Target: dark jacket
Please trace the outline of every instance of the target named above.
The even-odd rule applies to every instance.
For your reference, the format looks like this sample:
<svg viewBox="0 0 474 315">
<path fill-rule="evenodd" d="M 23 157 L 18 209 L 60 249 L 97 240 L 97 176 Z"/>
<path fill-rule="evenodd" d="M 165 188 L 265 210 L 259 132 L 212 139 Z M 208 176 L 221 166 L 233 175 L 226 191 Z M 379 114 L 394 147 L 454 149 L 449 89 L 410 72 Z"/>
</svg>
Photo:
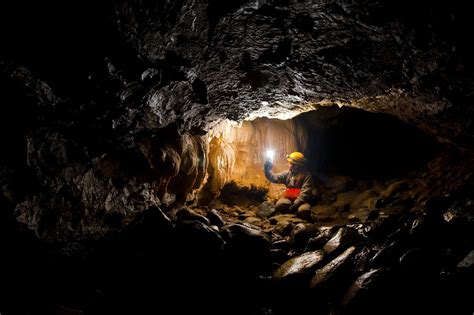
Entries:
<svg viewBox="0 0 474 315">
<path fill-rule="evenodd" d="M 296 188 L 301 189 L 301 192 L 297 198 L 294 202 L 294 204 L 299 205 L 312 201 L 314 185 L 311 173 L 307 171 L 302 171 L 295 174 L 291 174 L 289 170 L 284 171 L 276 174 L 273 173 L 270 168 L 264 168 L 264 173 L 266 177 L 270 182 L 274 183 L 285 184 L 287 188 Z"/>
</svg>

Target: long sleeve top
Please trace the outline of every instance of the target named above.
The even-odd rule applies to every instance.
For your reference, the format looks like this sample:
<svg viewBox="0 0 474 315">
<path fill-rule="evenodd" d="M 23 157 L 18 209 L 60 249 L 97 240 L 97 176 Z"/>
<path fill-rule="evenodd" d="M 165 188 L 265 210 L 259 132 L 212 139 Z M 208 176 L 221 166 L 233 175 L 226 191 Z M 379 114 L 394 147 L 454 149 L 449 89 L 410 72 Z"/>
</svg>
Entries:
<svg viewBox="0 0 474 315">
<path fill-rule="evenodd" d="M 265 168 L 264 173 L 267 179 L 272 183 L 285 184 L 287 188 L 296 188 L 301 189 L 301 192 L 297 198 L 294 202 L 294 204 L 299 205 L 311 201 L 313 194 L 314 185 L 311 173 L 304 171 L 293 174 L 288 170 L 278 173 L 274 174 L 270 169 Z"/>
</svg>

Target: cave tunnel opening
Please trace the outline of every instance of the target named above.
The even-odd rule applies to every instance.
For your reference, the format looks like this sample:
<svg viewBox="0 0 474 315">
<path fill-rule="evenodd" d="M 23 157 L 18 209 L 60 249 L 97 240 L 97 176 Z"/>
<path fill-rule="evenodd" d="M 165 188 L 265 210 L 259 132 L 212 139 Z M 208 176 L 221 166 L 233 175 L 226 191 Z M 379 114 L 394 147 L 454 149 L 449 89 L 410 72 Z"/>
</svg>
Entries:
<svg viewBox="0 0 474 315">
<path fill-rule="evenodd" d="M 286 120 L 265 118 L 265 117 L 243 122 L 237 126 L 223 128 L 211 142 L 210 153 L 210 161 L 219 160 L 221 171 L 220 175 L 215 172 L 208 183 L 215 181 L 218 176 L 221 183 L 213 188 L 222 188 L 218 191 L 208 191 L 224 204 L 231 205 L 257 206 L 268 198 L 277 200 L 285 189 L 284 185 L 271 184 L 264 176 L 263 165 L 266 159 L 265 153 L 268 149 L 274 151 L 273 163 L 275 172 L 284 171 L 287 167 L 286 155 L 295 151 L 303 152 L 307 160 L 306 166 L 318 187 L 323 191 L 333 184 L 335 178 L 343 178 L 354 186 L 359 182 L 371 182 L 388 183 L 409 176 L 424 168 L 429 161 L 433 159 L 441 147 L 434 138 L 393 116 L 380 113 L 373 113 L 353 108 L 339 107 L 335 105 L 308 112 Z M 218 144 L 214 140 L 218 138 Z"/>
<path fill-rule="evenodd" d="M 428 243 L 442 241 L 439 233 L 444 228 L 437 215 L 426 215 L 426 209 L 439 211 L 450 203 L 444 192 L 461 183 L 456 180 L 444 180 L 446 148 L 433 137 L 391 115 L 335 106 L 324 107 L 284 120 L 263 117 L 237 123 L 224 122 L 209 134 L 207 178 L 196 199 L 177 212 L 177 223 L 186 225 L 192 220 L 206 223 L 220 231 L 223 238 L 229 245 L 228 267 L 238 269 L 239 280 L 245 279 L 245 290 L 254 297 L 240 305 L 276 314 L 303 314 L 316 309 L 323 314 L 337 313 L 346 314 L 397 314 L 410 308 L 409 313 L 417 314 L 436 309 L 451 310 L 450 302 L 430 302 L 433 296 L 444 296 L 447 300 L 460 302 L 452 310 L 462 312 L 467 306 L 464 291 L 455 288 L 455 283 L 466 283 L 462 279 L 453 277 L 446 282 L 434 279 L 433 274 L 438 272 L 440 265 L 427 265 L 437 254 L 430 251 Z M 274 151 L 273 166 L 276 172 L 288 168 L 286 154 L 295 151 L 303 152 L 308 160 L 307 166 L 313 175 L 316 191 L 309 212 L 280 213 L 275 204 L 285 191 L 284 185 L 272 184 L 265 178 L 263 167 L 268 149 Z M 468 252 L 466 243 L 451 247 L 453 260 L 463 259 Z M 450 166 L 448 172 L 456 173 L 455 178 L 461 178 L 466 166 L 459 157 L 460 168 Z M 466 225 L 452 236 L 461 239 L 468 239 Z M 423 232 L 416 232 L 418 223 L 425 227 Z M 368 296 L 362 293 L 367 287 L 371 292 Z M 388 270 L 383 266 L 388 261 L 392 261 Z M 252 278 L 250 274 L 258 274 L 257 280 Z"/>
</svg>

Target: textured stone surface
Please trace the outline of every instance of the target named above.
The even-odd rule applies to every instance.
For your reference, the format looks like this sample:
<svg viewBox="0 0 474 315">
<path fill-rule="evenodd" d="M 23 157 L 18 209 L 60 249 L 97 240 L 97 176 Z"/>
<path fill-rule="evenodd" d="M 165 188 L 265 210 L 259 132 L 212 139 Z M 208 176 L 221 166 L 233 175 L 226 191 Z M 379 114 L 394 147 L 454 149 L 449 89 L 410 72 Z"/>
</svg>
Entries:
<svg viewBox="0 0 474 315">
<path fill-rule="evenodd" d="M 462 58 L 453 59 L 452 54 L 457 49 L 454 37 L 436 35 L 438 20 L 418 25 L 410 18 L 398 17 L 399 10 L 390 3 L 352 3 L 297 1 L 279 2 L 233 1 L 229 9 L 214 10 L 218 5 L 211 1 L 198 3 L 189 0 L 171 4 L 149 5 L 136 1 L 125 2 L 118 7 L 117 17 L 126 40 L 144 57 L 152 63 L 175 61 L 177 71 L 190 85 L 198 79 L 205 88 L 208 103 L 200 108 L 209 108 L 207 120 L 224 117 L 234 120 L 256 115 L 275 116 L 308 110 L 320 103 L 332 102 L 396 115 L 403 119 L 447 138 L 461 134 L 462 125 L 447 127 L 448 109 L 462 105 L 453 104 L 454 99 L 445 98 L 468 88 L 465 79 L 459 76 L 455 84 L 448 84 L 446 74 L 459 70 L 454 63 L 461 64 Z M 418 20 L 429 19 L 427 8 L 411 8 Z M 165 94 L 174 94 L 173 90 L 181 84 L 172 82 Z M 180 108 L 191 108 L 191 104 L 185 102 Z M 166 14 L 162 11 L 172 10 L 173 14 Z M 450 130 L 435 130 L 442 126 Z M 453 22 L 453 29 L 460 26 Z"/>
<path fill-rule="evenodd" d="M 310 282 L 310 288 L 316 288 L 321 287 L 325 285 L 335 277 L 338 271 L 344 267 L 344 266 L 349 260 L 353 255 L 357 247 L 350 247 L 345 251 L 337 257 L 331 261 L 323 267 L 317 270 Z"/>
<path fill-rule="evenodd" d="M 0 10 L 0 146 L 0 249 L 4 271 L 1 293 L 1 313 L 32 314 L 57 312 L 149 314 L 174 309 L 174 313 L 239 314 L 333 314 L 348 313 L 381 314 L 471 314 L 472 307 L 471 291 L 463 289 L 472 284 L 472 175 L 473 51 L 469 35 L 474 26 L 469 3 L 416 1 L 406 5 L 396 1 L 229 0 L 176 0 L 46 1 L 4 0 Z M 302 148 L 325 162 L 312 166 L 314 171 L 345 156 L 333 174 L 357 167 L 364 169 L 381 160 L 387 176 L 398 175 L 394 161 L 418 159 L 425 146 L 397 147 L 393 143 L 408 143 L 414 133 L 404 133 L 401 125 L 389 124 L 374 112 L 389 114 L 430 133 L 449 147 L 444 155 L 427 155 L 418 172 L 371 184 L 345 177 L 324 180 L 328 187 L 318 197 L 326 218 L 316 216 L 315 230 L 298 224 L 305 221 L 288 215 L 257 221 L 248 206 L 214 207 L 222 217 L 208 215 L 212 225 L 197 214 L 174 220 L 173 212 L 184 205 L 203 216 L 205 211 L 190 204 L 197 200 L 206 204 L 221 193 L 234 168 L 236 181 L 255 176 L 255 182 L 266 182 L 261 175 L 261 153 L 270 142 L 281 146 L 278 158 L 284 165 L 284 151 Z M 363 234 L 361 253 L 351 256 L 356 274 L 346 273 L 334 290 L 315 295 L 306 288 L 315 268 L 329 264 L 334 257 Z M 240 123 L 251 131 L 226 143 L 222 137 Z M 269 117 L 286 118 L 317 108 L 317 114 L 309 113 L 265 127 Z M 338 133 L 346 150 L 330 151 L 338 143 L 320 134 Z M 353 211 L 364 220 L 351 228 L 344 219 Z M 368 125 L 358 109 L 369 111 L 379 125 Z M 340 227 L 341 231 L 325 248 L 332 252 L 324 262 L 322 248 Z M 365 151 L 373 160 L 357 158 L 354 150 Z M 395 251 L 380 251 L 393 241 L 399 246 Z M 291 281 L 271 282 L 274 270 L 277 276 Z M 325 218 L 332 227 L 317 228 Z M 357 138 L 370 138 L 372 142 L 356 142 Z M 391 186 L 403 179 L 408 185 Z M 314 128 L 301 130 L 303 123 Z M 259 116 L 260 120 L 241 122 Z M 392 137 L 383 135 L 390 128 Z M 264 136 L 274 132 L 272 140 Z M 252 221 L 255 226 L 240 221 Z"/>
<path fill-rule="evenodd" d="M 322 105 L 342 105 L 391 114 L 434 135 L 440 140 L 466 148 L 472 147 L 472 83 L 471 51 L 461 34 L 472 24 L 462 5 L 439 6 L 432 4 L 415 5 L 409 10 L 401 10 L 398 4 L 388 2 L 240 1 L 236 0 L 224 5 L 216 1 L 161 1 L 153 2 L 133 0 L 58 6 L 52 3 L 31 6 L 19 1 L 2 10 L 1 27 L 5 42 L 0 53 L 2 138 L 6 152 L 0 163 L 1 181 L 7 199 L 17 204 L 16 215 L 39 235 L 60 235 L 65 233 L 73 237 L 106 233 L 128 215 L 155 205 L 167 207 L 193 198 L 204 183 L 199 199 L 205 203 L 219 195 L 219 191 L 229 179 L 228 170 L 240 162 L 231 148 L 219 142 L 219 133 L 209 133 L 216 137 L 211 141 L 205 133 L 229 121 L 237 122 L 261 116 L 287 118 Z M 46 216 L 51 227 L 40 228 L 42 219 Z"/>
<path fill-rule="evenodd" d="M 310 272 L 323 260 L 324 254 L 322 251 L 315 251 L 311 252 L 307 252 L 300 256 L 291 259 L 286 262 L 274 272 L 273 277 L 278 280 L 285 279 L 285 278 L 300 274 L 306 274 Z"/>
</svg>

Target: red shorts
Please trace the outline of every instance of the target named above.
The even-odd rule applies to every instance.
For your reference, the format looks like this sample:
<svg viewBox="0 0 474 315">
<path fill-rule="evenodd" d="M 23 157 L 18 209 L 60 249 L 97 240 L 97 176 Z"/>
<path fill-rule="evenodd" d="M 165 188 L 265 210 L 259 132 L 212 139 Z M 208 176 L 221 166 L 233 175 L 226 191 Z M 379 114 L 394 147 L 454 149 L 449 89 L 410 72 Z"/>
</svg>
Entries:
<svg viewBox="0 0 474 315">
<path fill-rule="evenodd" d="M 286 198 L 292 201 L 293 201 L 298 197 L 301 192 L 301 189 L 295 188 L 287 188 L 283 194 L 283 198 Z"/>
</svg>

